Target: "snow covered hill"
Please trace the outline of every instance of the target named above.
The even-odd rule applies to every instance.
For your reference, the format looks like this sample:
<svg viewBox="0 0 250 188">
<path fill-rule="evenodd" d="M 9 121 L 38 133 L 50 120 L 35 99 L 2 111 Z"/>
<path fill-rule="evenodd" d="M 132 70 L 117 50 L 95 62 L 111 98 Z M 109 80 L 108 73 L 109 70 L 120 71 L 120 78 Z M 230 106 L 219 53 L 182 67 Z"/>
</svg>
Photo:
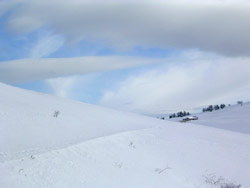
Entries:
<svg viewBox="0 0 250 188">
<path fill-rule="evenodd" d="M 62 99 L 47 95 L 24 90 L 1 84 L 0 85 L 0 130 L 1 134 L 0 151 L 0 161 L 6 158 L 11 158 L 24 155 L 28 152 L 40 152 L 63 147 L 84 141 L 94 138 L 105 136 L 124 131 L 147 128 L 157 125 L 151 118 L 113 110 L 69 100 Z M 58 117 L 54 117 L 56 111 L 59 112 Z M 144 123 L 146 120 L 147 124 Z"/>
<path fill-rule="evenodd" d="M 58 98 L 15 88 L 0 83 L 0 185 L 4 188 L 30 188 L 35 187 L 77 188 L 81 187 L 88 188 L 194 188 L 225 188 L 229 186 L 233 188 L 239 187 L 244 188 L 250 188 L 250 135 L 244 134 L 203 126 L 166 121 L 108 109 L 100 107 Z M 55 111 L 59 111 L 58 117 L 54 117 Z"/>
<path fill-rule="evenodd" d="M 243 133 L 250 134 L 250 102 L 246 103 L 245 102 L 242 106 L 240 105 L 235 105 L 228 107 L 224 109 L 211 112 L 207 112 L 198 114 L 196 115 L 199 116 L 199 120 L 195 121 L 192 122 L 192 123 L 209 126 L 239 132 Z"/>
<path fill-rule="evenodd" d="M 206 112 L 194 114 L 192 114 L 196 116 L 200 119 L 193 121 L 188 122 L 190 123 L 199 125 L 203 125 L 211 127 L 223 129 L 241 133 L 250 134 L 250 102 L 248 102 L 241 105 L 233 105 L 219 110 L 215 110 L 211 112 Z M 183 118 L 175 118 L 169 119 L 174 122 L 179 122 L 186 117 L 181 117 Z"/>
</svg>

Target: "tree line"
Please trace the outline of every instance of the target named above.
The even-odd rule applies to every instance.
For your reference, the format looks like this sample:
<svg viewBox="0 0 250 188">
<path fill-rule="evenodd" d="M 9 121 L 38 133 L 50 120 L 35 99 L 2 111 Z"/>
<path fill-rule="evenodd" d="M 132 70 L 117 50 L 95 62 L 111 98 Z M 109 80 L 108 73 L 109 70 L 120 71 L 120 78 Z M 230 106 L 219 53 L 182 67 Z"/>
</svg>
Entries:
<svg viewBox="0 0 250 188">
<path fill-rule="evenodd" d="M 181 117 L 188 116 L 191 114 L 189 112 L 183 111 L 179 111 L 181 112 L 174 113 L 170 115 L 169 116 L 170 120 L 172 118 Z"/>
<path fill-rule="evenodd" d="M 222 104 L 218 105 L 210 105 L 207 107 L 202 109 L 202 112 L 212 112 L 214 110 L 224 109 L 226 106 L 225 104 Z"/>
</svg>

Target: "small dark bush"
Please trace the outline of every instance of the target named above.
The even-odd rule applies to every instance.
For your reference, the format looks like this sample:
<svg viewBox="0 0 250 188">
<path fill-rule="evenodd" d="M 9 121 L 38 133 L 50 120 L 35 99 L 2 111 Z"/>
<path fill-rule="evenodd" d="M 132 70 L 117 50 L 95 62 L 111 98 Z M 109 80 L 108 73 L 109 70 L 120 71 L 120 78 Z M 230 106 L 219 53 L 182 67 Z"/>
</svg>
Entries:
<svg viewBox="0 0 250 188">
<path fill-rule="evenodd" d="M 56 110 L 58 111 L 55 111 L 53 117 L 57 118 L 59 116 L 60 112 L 61 111 Z"/>
<path fill-rule="evenodd" d="M 227 184 L 229 183 L 224 183 L 226 184 L 222 184 L 221 187 L 222 188 L 239 188 L 242 186 L 240 185 L 236 185 L 232 183 Z"/>
</svg>

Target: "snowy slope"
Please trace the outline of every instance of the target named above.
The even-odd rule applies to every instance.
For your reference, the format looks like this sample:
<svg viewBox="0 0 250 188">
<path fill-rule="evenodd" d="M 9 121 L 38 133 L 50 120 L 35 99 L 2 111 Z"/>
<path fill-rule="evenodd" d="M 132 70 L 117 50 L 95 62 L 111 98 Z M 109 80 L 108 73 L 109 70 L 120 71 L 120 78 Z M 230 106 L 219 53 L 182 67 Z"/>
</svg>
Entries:
<svg viewBox="0 0 250 188">
<path fill-rule="evenodd" d="M 237 185 L 241 184 L 241 188 L 250 188 L 250 135 L 202 126 L 165 121 L 99 107 L 57 98 L 15 88 L 0 84 L 0 91 L 0 152 L 1 156 L 0 167 L 0 184 L 2 188 L 37 187 L 76 188 L 80 187 L 91 188 L 166 188 L 222 188 L 223 184 L 233 183 Z M 55 119 L 52 114 L 56 110 L 60 110 L 59 116 Z"/>
<path fill-rule="evenodd" d="M 89 139 L 108 135 L 123 131 L 146 128 L 155 126 L 155 121 L 149 118 L 132 114 L 108 109 L 78 102 L 58 98 L 47 95 L 37 93 L 16 88 L 2 84 L 0 84 L 0 130 L 1 134 L 0 147 L 0 161 L 7 157 L 13 157 L 19 155 L 24 155 L 29 151 L 46 151 L 50 149 L 61 148 L 72 144 L 81 142 Z M 60 111 L 60 112 L 57 118 L 53 117 L 55 111 Z M 147 124 L 143 123 L 147 120 Z"/>
<path fill-rule="evenodd" d="M 200 119 L 196 121 L 192 121 L 192 123 L 196 124 L 209 126 L 239 132 L 243 133 L 250 134 L 250 102 L 243 104 L 243 106 L 239 105 L 234 105 L 221 110 L 214 111 L 197 114 L 198 118 Z"/>
</svg>

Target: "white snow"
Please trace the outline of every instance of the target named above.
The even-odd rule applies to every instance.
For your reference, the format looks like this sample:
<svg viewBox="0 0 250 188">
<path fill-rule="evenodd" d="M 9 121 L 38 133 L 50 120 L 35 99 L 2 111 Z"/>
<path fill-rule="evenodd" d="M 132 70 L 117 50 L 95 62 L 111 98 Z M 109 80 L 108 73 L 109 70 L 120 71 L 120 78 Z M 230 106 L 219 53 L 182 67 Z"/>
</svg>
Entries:
<svg viewBox="0 0 250 188">
<path fill-rule="evenodd" d="M 247 103 L 243 103 L 243 105 L 238 105 L 240 104 L 230 106 L 223 109 L 217 110 L 215 110 L 211 112 L 205 112 L 194 114 L 194 115 L 198 117 L 198 120 L 193 120 L 188 122 L 190 123 L 199 125 L 203 125 L 211 127 L 223 129 L 241 133 L 250 134 L 250 102 L 245 102 Z M 177 122 L 179 122 L 185 118 L 187 117 L 178 118 L 174 118 L 170 119 L 170 121 Z"/>
<path fill-rule="evenodd" d="M 250 102 L 248 102 L 241 105 L 235 105 L 218 110 L 210 112 L 201 113 L 196 115 L 200 118 L 198 119 L 200 120 L 194 121 L 191 123 L 209 126 L 234 131 L 243 133 L 250 134 Z"/>
<path fill-rule="evenodd" d="M 204 126 L 199 126 L 192 124 L 166 121 L 108 109 L 101 107 L 63 99 L 15 88 L 0 83 L 0 187 L 7 188 L 28 188 L 32 187 L 75 188 L 83 187 L 88 188 L 165 188 L 221 188 L 223 183 L 241 184 L 241 188 L 250 188 L 250 135 Z M 61 111 L 57 118 L 53 117 L 55 110 Z M 215 182 L 221 175 L 225 179 L 216 184 Z M 210 183 L 205 181 L 209 179 Z"/>
<path fill-rule="evenodd" d="M 18 155 L 24 155 L 29 151 L 34 152 L 52 150 L 50 149 L 60 148 L 94 138 L 105 136 L 124 131 L 147 128 L 158 125 L 155 121 L 150 118 L 129 113 L 121 112 L 96 106 L 59 98 L 20 89 L 1 84 L 0 87 L 0 128 L 1 136 L 0 149 L 1 153 L 0 157 L 0 161 L 7 157 L 15 157 Z M 56 119 L 54 116 L 55 111 L 59 111 L 59 115 Z"/>
</svg>

